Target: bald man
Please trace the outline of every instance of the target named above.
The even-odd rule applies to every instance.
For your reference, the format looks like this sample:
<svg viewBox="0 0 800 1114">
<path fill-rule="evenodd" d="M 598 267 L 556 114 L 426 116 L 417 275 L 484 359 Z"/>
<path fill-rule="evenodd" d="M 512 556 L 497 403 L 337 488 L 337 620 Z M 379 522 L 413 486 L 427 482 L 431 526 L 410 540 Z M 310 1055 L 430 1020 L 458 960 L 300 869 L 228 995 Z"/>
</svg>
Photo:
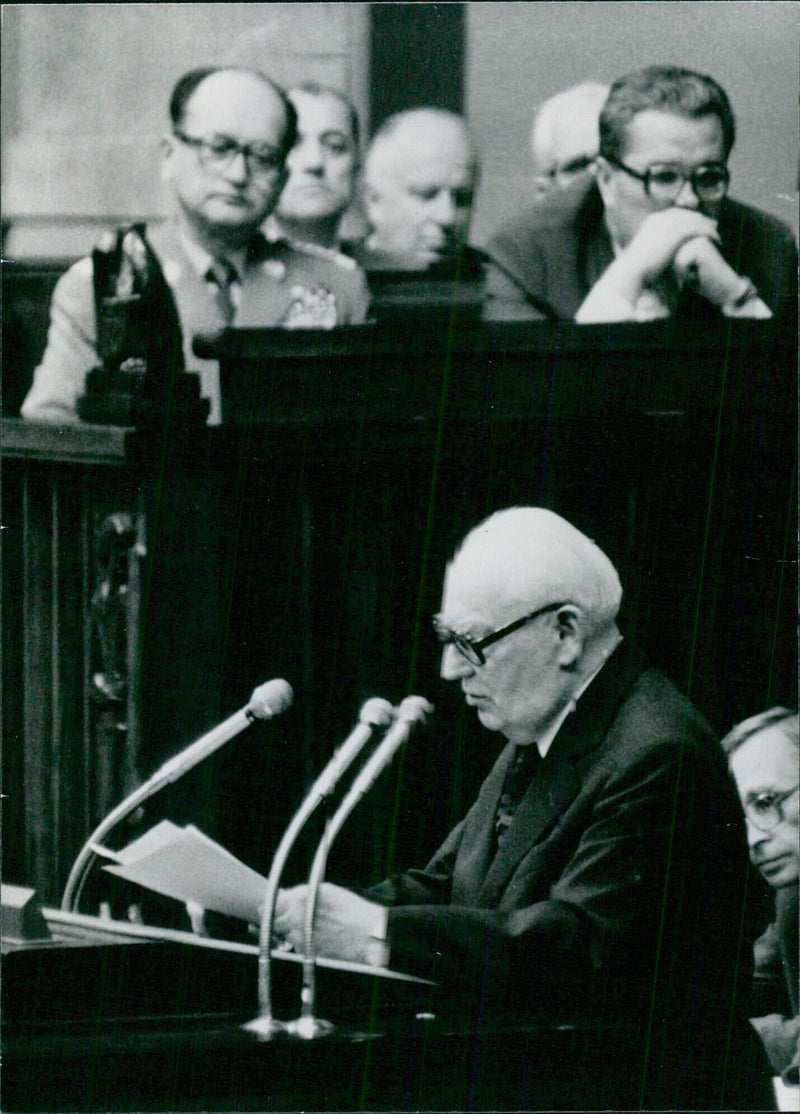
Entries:
<svg viewBox="0 0 800 1114">
<path fill-rule="evenodd" d="M 364 171 L 364 199 L 371 232 L 364 245 L 361 260 L 368 269 L 423 271 L 435 265 L 452 261 L 466 247 L 478 159 L 464 119 L 450 112 L 433 108 L 420 108 L 396 114 L 385 121 L 373 137 L 366 157 Z"/>
<path fill-rule="evenodd" d="M 359 323 L 365 319 L 369 298 L 365 278 L 352 260 L 313 245 L 265 242 L 258 229 L 276 204 L 287 178 L 286 161 L 297 136 L 297 113 L 282 90 L 259 71 L 238 67 L 210 67 L 190 71 L 176 82 L 169 104 L 170 129 L 162 140 L 161 174 L 169 198 L 170 221 L 147 230 L 147 237 L 173 295 L 182 333 L 185 365 L 199 373 L 202 393 L 209 402 L 209 424 L 221 422 L 221 400 L 218 363 L 193 356 L 192 343 L 196 334 L 217 332 L 227 326 L 307 328 Z M 77 406 L 88 372 L 98 364 L 92 258 L 83 258 L 62 277 L 54 290 L 47 347 L 21 411 L 23 417 L 40 422 L 66 423 L 78 420 Z"/>
<path fill-rule="evenodd" d="M 517 290 L 488 292 L 488 279 L 492 266 L 489 256 L 468 243 L 472 204 L 479 174 L 477 150 L 465 121 L 455 113 L 435 108 L 418 108 L 399 113 L 386 120 L 374 135 L 366 156 L 364 170 L 364 202 L 371 231 L 365 240 L 347 249 L 368 273 L 377 317 L 397 307 L 406 310 L 414 306 L 458 305 L 486 319 L 535 319 L 542 315 L 519 298 Z"/>
<path fill-rule="evenodd" d="M 599 150 L 599 115 L 609 91 L 609 86 L 595 82 L 584 82 L 554 95 L 540 105 L 534 116 L 530 139 L 534 170 L 534 197 L 543 197 L 555 189 L 562 189 L 581 179 L 588 186 L 592 180 L 592 169 Z"/>
<path fill-rule="evenodd" d="M 579 196 L 588 191 L 594 180 L 594 168 L 599 148 L 599 116 L 609 90 L 609 86 L 593 81 L 587 81 L 563 90 L 543 102 L 534 113 L 530 137 L 530 146 L 533 162 L 533 202 L 501 225 L 494 233 L 487 248 L 494 262 L 490 281 L 491 293 L 512 303 L 516 300 L 538 304 L 527 277 L 534 255 L 527 247 L 540 222 L 542 204 L 552 200 L 564 190 Z M 541 302 L 540 307 L 547 316 L 552 316 L 549 306 Z"/>
<path fill-rule="evenodd" d="M 750 859 L 775 893 L 775 919 L 755 944 L 757 1010 L 765 1015 L 751 1019 L 765 1046 L 772 1068 L 787 1083 L 797 1085 L 800 1072 L 800 987 L 798 981 L 798 880 L 800 873 L 800 804 L 798 770 L 800 726 L 797 713 L 777 706 L 741 722 L 721 742 L 728 757 L 746 819 Z"/>
<path fill-rule="evenodd" d="M 646 667 L 635 650 L 624 645 L 616 622 L 622 591 L 614 566 L 596 544 L 559 516 L 543 508 L 519 507 L 496 513 L 470 532 L 447 569 L 441 609 L 433 622 L 442 647 L 441 674 L 458 685 L 483 726 L 506 743 L 471 809 L 424 868 L 395 876 L 363 897 L 326 883 L 317 905 L 316 936 L 318 953 L 400 969 L 444 983 L 449 996 L 463 994 L 484 1020 L 498 1008 L 555 1021 L 629 1023 L 624 1072 L 606 1095 L 616 1108 L 748 1108 L 761 1094 L 766 1067 L 737 995 L 748 982 L 748 953 L 731 927 L 740 925 L 747 864 L 742 819 L 721 749 L 700 715 L 660 673 Z M 280 893 L 275 927 L 301 951 L 305 886 Z M 756 1095 L 738 1078 L 737 1070 L 755 1062 Z"/>
</svg>

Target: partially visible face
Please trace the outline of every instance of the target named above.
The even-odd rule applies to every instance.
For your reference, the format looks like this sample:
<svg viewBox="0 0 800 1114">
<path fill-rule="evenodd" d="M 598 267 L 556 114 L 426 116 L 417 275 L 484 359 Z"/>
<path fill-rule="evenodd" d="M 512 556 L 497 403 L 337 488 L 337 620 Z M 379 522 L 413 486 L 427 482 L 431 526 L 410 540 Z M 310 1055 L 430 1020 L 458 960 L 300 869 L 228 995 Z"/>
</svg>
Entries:
<svg viewBox="0 0 800 1114">
<path fill-rule="evenodd" d="M 431 120 L 424 133 L 412 136 L 405 128 L 386 139 L 370 173 L 367 188 L 367 209 L 376 247 L 405 261 L 407 265 L 424 269 L 436 262 L 453 257 L 467 241 L 475 180 L 473 159 L 465 136 L 454 121 Z"/>
<path fill-rule="evenodd" d="M 253 174 L 242 155 L 237 154 L 223 171 L 204 166 L 198 150 L 169 135 L 164 142 L 162 177 L 170 184 L 180 210 L 188 221 L 202 232 L 241 241 L 255 231 L 274 207 L 285 179 L 285 168 L 279 159 L 273 171 Z M 209 140 L 227 137 L 243 145 L 254 144 L 281 150 L 286 128 L 285 108 L 279 96 L 255 75 L 237 71 L 222 71 L 209 76 L 195 89 L 186 106 L 180 129 L 187 136 Z"/>
<path fill-rule="evenodd" d="M 293 90 L 290 95 L 298 114 L 298 140 L 287 158 L 288 180 L 281 195 L 277 210 L 278 214 L 292 220 L 312 220 L 343 214 L 352 201 L 358 164 L 358 151 L 348 107 L 335 95 L 328 93 L 315 94 L 302 90 Z"/>
<path fill-rule="evenodd" d="M 622 157 L 625 164 L 642 173 L 655 164 L 676 164 L 688 173 L 706 164 L 726 164 L 722 125 L 718 115 L 709 115 L 693 119 L 655 110 L 647 110 L 636 114 L 627 128 L 627 141 Z M 621 247 L 627 246 L 647 216 L 654 212 L 668 207 L 653 201 L 646 193 L 644 183 L 602 159 L 598 165 L 598 183 L 602 195 L 608 223 L 614 237 Z M 721 202 L 702 203 L 687 180 L 674 206 L 695 209 L 713 219 L 718 218 Z"/>
<path fill-rule="evenodd" d="M 479 720 L 487 729 L 501 733 L 512 742 L 527 746 L 536 739 L 563 705 L 569 690 L 570 675 L 560 665 L 561 642 L 555 614 L 548 613 L 523 626 L 484 650 L 486 660 L 484 665 L 472 665 L 452 644 L 444 646 L 440 672 L 444 679 L 460 682 L 467 704 L 475 708 Z M 512 603 L 487 590 L 479 575 L 472 570 L 460 569 L 456 558 L 446 577 L 440 616 L 441 623 L 452 630 L 478 640 L 519 618 L 533 607 Z"/>
<path fill-rule="evenodd" d="M 565 120 L 552 128 L 546 142 L 534 143 L 532 150 L 534 165 L 534 182 L 537 193 L 543 194 L 557 188 L 565 188 L 582 179 L 588 184 L 592 177 L 592 164 L 597 155 L 599 142 L 597 116 L 577 113 L 569 121 Z"/>
<path fill-rule="evenodd" d="M 798 785 L 798 750 L 776 726 L 766 728 L 749 738 L 733 753 L 730 763 L 743 808 L 762 794 L 781 794 Z M 798 794 L 796 789 L 782 804 L 784 818 L 772 831 L 762 832 L 747 818 L 747 835 L 751 860 L 770 885 L 777 888 L 798 882 L 799 841 L 800 837 Z"/>
</svg>

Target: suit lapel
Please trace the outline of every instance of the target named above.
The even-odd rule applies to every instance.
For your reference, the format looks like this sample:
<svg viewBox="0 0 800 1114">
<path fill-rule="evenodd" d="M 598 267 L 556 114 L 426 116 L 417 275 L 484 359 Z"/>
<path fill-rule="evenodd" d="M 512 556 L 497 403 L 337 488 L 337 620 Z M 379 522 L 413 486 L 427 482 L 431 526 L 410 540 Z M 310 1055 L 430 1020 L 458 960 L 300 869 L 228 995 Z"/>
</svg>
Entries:
<svg viewBox="0 0 800 1114">
<path fill-rule="evenodd" d="M 507 744 L 482 786 L 477 799 L 465 818 L 461 846 L 454 869 L 452 903 L 457 904 L 480 905 L 479 896 L 495 850 L 495 820 L 509 760 L 514 751 L 513 745 Z"/>
<path fill-rule="evenodd" d="M 583 695 L 574 714 L 566 719 L 518 807 L 501 848 L 484 873 L 478 894 L 478 903 L 484 906 L 498 904 L 500 895 L 523 859 L 531 853 L 538 843 L 543 842 L 579 794 L 583 780 L 580 770 L 584 760 L 603 743 L 618 705 L 642 667 L 641 659 L 637 652 L 619 647 Z M 494 800 L 495 812 L 502 784 L 503 766 L 500 772 Z M 487 839 L 487 847 L 493 847 L 493 840 Z M 494 836 L 492 819 L 490 836 Z"/>
<path fill-rule="evenodd" d="M 615 258 L 613 249 L 603 216 L 603 206 L 596 185 L 590 191 L 576 224 L 578 231 L 577 241 L 579 249 L 578 269 L 584 298 Z"/>
<path fill-rule="evenodd" d="M 565 729 L 565 723 L 520 802 L 502 845 L 489 866 L 480 890 L 479 904 L 494 904 L 521 861 L 545 838 L 578 794 L 580 785 L 572 764 L 558 746 Z"/>
<path fill-rule="evenodd" d="M 562 198 L 554 202 L 561 217 L 551 231 L 551 241 L 546 260 L 548 298 L 562 317 L 571 318 L 583 302 L 591 288 L 613 259 L 613 252 L 603 219 L 603 204 L 596 186 L 590 187 L 588 191 L 582 186 L 564 190 Z"/>
</svg>

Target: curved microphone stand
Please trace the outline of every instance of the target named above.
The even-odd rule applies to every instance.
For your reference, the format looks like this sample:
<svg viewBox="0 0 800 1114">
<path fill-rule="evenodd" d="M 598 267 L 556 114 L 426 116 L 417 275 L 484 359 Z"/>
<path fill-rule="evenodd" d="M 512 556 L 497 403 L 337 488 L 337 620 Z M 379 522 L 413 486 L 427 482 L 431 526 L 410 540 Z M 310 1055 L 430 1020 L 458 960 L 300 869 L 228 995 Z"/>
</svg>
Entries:
<svg viewBox="0 0 800 1114">
<path fill-rule="evenodd" d="M 254 690 L 249 703 L 166 763 L 153 775 L 127 797 L 104 818 L 85 843 L 74 863 L 67 881 L 61 903 L 62 911 L 77 912 L 83 887 L 97 855 L 103 853 L 102 842 L 118 824 L 168 784 L 176 780 L 258 719 L 269 719 L 285 711 L 292 705 L 293 695 L 292 687 L 284 679 L 275 679 L 265 683 Z"/>
<path fill-rule="evenodd" d="M 287 1024 L 275 1018 L 272 1013 L 271 976 L 271 947 L 275 905 L 281 876 L 288 855 L 302 828 L 321 802 L 330 794 L 340 778 L 369 740 L 375 728 L 389 726 L 395 711 L 389 702 L 381 698 L 372 698 L 363 705 L 359 717 L 359 722 L 335 753 L 315 782 L 282 836 L 271 865 L 260 924 L 258 974 L 259 1016 L 242 1026 L 246 1031 L 253 1032 L 262 1040 L 268 1040 L 287 1030 Z"/>
<path fill-rule="evenodd" d="M 329 1034 L 335 1027 L 332 1023 L 315 1017 L 316 983 L 316 957 L 314 949 L 313 932 L 317 897 L 324 875 L 330 848 L 344 823 L 354 808 L 369 790 L 417 725 L 423 722 L 433 711 L 432 705 L 421 696 L 409 696 L 403 700 L 397 711 L 397 720 L 360 771 L 327 826 L 314 858 L 308 880 L 304 927 L 303 984 L 301 995 L 301 1015 L 285 1027 L 289 1032 L 304 1039 L 311 1039 Z"/>
</svg>

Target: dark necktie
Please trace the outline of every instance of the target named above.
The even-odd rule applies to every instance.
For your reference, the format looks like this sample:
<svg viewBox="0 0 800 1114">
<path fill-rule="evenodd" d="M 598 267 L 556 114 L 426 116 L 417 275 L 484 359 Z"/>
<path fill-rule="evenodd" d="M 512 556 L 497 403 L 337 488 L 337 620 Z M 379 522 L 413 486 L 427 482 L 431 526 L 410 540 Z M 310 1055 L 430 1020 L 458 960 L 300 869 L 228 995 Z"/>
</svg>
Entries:
<svg viewBox="0 0 800 1114">
<path fill-rule="evenodd" d="M 508 766 L 496 817 L 495 826 L 498 848 L 502 845 L 520 802 L 536 773 L 541 758 L 536 743 L 517 747 Z"/>
<path fill-rule="evenodd" d="M 236 307 L 232 296 L 231 285 L 239 279 L 236 269 L 230 262 L 222 258 L 215 258 L 206 273 L 206 279 L 215 289 L 215 300 L 219 308 L 226 326 L 231 324 L 235 315 Z"/>
</svg>

